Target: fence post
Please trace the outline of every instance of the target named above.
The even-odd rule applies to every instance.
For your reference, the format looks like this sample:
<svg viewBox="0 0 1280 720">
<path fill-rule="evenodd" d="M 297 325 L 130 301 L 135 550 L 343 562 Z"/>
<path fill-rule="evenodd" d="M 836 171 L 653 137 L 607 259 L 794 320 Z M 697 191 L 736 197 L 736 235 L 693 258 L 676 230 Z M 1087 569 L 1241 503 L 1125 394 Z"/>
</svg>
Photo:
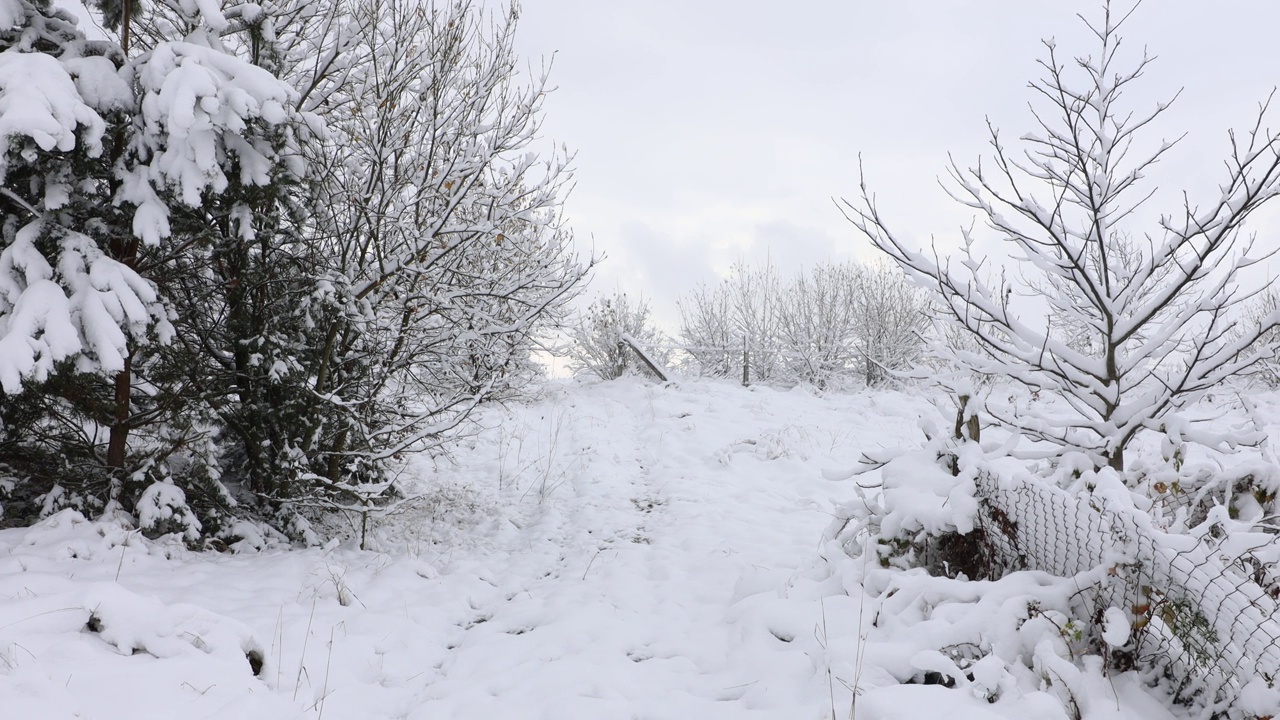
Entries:
<svg viewBox="0 0 1280 720">
<path fill-rule="evenodd" d="M 668 378 L 666 374 L 650 356 L 646 353 L 638 342 L 628 334 L 624 333 L 621 337 L 619 344 L 620 351 L 624 351 L 628 347 L 635 355 L 660 382 L 669 382 Z"/>
<path fill-rule="evenodd" d="M 628 347 L 624 340 L 620 337 L 617 343 L 614 372 L 614 377 L 620 377 L 625 374 L 629 365 L 628 358 Z"/>
<path fill-rule="evenodd" d="M 981 427 L 980 420 L 976 412 L 969 414 L 968 407 L 971 397 L 967 394 L 958 394 L 957 399 L 957 411 L 954 430 L 954 438 L 958 441 L 970 440 L 976 442 L 980 441 L 981 435 Z"/>
<path fill-rule="evenodd" d="M 745 387 L 749 386 L 750 382 L 750 365 L 748 343 L 746 336 L 744 334 L 742 360 L 742 385 Z"/>
</svg>

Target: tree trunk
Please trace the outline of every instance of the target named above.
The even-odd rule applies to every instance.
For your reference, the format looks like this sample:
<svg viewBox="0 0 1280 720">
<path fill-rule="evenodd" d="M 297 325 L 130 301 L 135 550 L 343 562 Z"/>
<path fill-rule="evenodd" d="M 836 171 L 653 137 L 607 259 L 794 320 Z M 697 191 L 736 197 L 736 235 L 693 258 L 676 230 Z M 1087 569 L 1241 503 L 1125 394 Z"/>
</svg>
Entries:
<svg viewBox="0 0 1280 720">
<path fill-rule="evenodd" d="M 122 471 L 125 466 L 127 444 L 131 414 L 131 390 L 132 380 L 131 365 L 132 357 L 127 355 L 124 360 L 124 368 L 114 376 L 114 397 L 113 420 L 110 430 L 107 455 L 107 466 L 114 471 Z"/>
<path fill-rule="evenodd" d="M 123 53 L 127 56 L 130 50 L 131 22 L 131 18 L 133 13 L 132 4 L 132 0 L 123 0 L 121 26 L 121 46 Z"/>
<path fill-rule="evenodd" d="M 127 343 L 123 367 L 113 378 L 114 389 L 112 419 L 108 442 L 107 465 L 112 471 L 118 472 L 124 469 L 126 460 L 131 417 L 132 359 L 131 343 Z M 128 268 L 136 271 L 138 266 L 138 243 L 136 239 L 123 239 L 118 237 L 110 243 L 114 255 Z M 118 139 L 117 148 L 124 146 Z"/>
<path fill-rule="evenodd" d="M 327 473 L 328 479 L 331 483 L 336 484 L 340 483 L 341 479 L 343 454 L 346 450 L 346 447 L 349 435 L 349 428 L 344 428 L 337 435 L 330 449 L 329 456 L 327 460 Z"/>
<path fill-rule="evenodd" d="M 1118 472 L 1123 472 L 1125 467 L 1124 448 L 1120 447 L 1112 451 L 1108 457 L 1108 466 L 1117 471 Z"/>
</svg>

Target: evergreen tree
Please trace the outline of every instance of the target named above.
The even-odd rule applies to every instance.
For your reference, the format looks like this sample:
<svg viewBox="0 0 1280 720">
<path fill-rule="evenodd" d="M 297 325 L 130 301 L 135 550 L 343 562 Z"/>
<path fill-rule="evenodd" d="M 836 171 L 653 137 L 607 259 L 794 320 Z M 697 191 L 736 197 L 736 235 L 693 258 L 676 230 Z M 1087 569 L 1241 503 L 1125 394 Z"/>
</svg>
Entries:
<svg viewBox="0 0 1280 720">
<path fill-rule="evenodd" d="M 85 40 L 72 17 L 39 0 L 15 0 L 10 6 L 21 14 L 0 36 L 0 126 L 6 151 L 0 163 L 3 250 L 0 254 L 0 392 L 0 446 L 19 472 L 35 481 L 22 489 L 27 499 L 42 492 L 51 503 L 60 499 L 103 506 L 110 497 L 110 475 L 103 470 L 110 460 L 103 452 L 103 436 L 115 421 L 110 377 L 128 369 L 134 348 L 168 338 L 171 330 L 155 289 L 129 262 L 131 212 L 114 204 L 116 163 L 131 136 L 134 94 L 121 72 L 126 60 L 117 44 Z"/>
<path fill-rule="evenodd" d="M 0 127 L 6 128 L 4 247 L 0 268 L 5 299 L 0 302 L 3 441 L 28 481 L 21 490 L 28 496 L 42 494 L 44 512 L 66 503 L 92 510 L 131 509 L 156 481 L 173 482 L 168 461 L 201 446 L 205 430 L 180 372 L 163 349 L 173 337 L 172 312 L 154 278 L 172 278 L 171 271 L 200 246 L 202 238 L 183 221 L 191 209 L 217 205 L 222 194 L 268 185 L 279 162 L 267 134 L 289 120 L 293 92 L 269 73 L 227 53 L 217 33 L 230 27 L 225 17 L 206 17 L 195 7 L 183 19 L 191 34 L 156 44 L 128 58 L 119 43 L 86 41 L 70 17 L 41 2 L 16 0 L 23 16 L 4 36 L 0 62 Z M 188 457 L 177 481 L 226 506 L 231 498 L 217 483 L 218 469 L 193 470 Z M 252 236 L 255 220 L 234 204 L 232 216 L 241 235 Z M 180 488 L 165 495 L 183 497 Z"/>
</svg>

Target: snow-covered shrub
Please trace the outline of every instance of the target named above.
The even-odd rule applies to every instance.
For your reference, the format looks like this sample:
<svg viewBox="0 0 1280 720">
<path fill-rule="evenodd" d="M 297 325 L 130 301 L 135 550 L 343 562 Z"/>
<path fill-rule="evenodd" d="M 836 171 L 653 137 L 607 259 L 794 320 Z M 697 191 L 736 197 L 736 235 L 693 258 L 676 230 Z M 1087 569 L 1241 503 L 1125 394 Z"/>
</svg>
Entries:
<svg viewBox="0 0 1280 720">
<path fill-rule="evenodd" d="M 1000 656 L 1002 663 L 1022 663 L 1032 670 L 1040 659 L 1002 654 L 994 619 L 972 621 L 987 595 L 1036 597 L 1035 604 L 1000 609 L 1030 623 L 1032 616 L 1052 618 L 1072 648 L 1064 657 L 1077 673 L 1095 663 L 1115 671 L 1146 669 L 1176 698 L 1196 706 L 1230 709 L 1226 717 L 1247 718 L 1253 692 L 1276 691 L 1273 680 L 1280 671 L 1280 584 L 1274 571 L 1280 552 L 1275 526 L 1280 471 L 1262 462 L 1243 463 L 1227 471 L 1218 466 L 1136 465 L 1128 478 L 1109 468 L 1094 468 L 1085 454 L 1032 467 L 1003 456 L 997 447 L 934 440 L 920 450 L 885 454 L 859 477 L 859 498 L 845 505 L 828 534 L 848 555 L 867 558 L 866 588 L 888 609 L 924 604 L 923 621 L 940 625 L 931 635 L 949 640 L 935 647 L 964 669 L 979 657 Z M 1071 587 L 1066 595 L 1037 595 L 1048 586 Z"/>
<path fill-rule="evenodd" d="M 656 362 L 665 364 L 668 353 L 659 346 L 665 339 L 661 332 L 651 323 L 649 305 L 643 298 L 633 303 L 624 292 L 598 298 L 573 322 L 569 331 L 573 344 L 570 350 L 570 368 L 577 373 L 589 373 L 606 380 L 619 378 L 632 371 L 648 375 L 649 371 L 643 362 L 639 361 L 627 340 L 637 344 Z"/>
<path fill-rule="evenodd" d="M 931 324 L 928 295 L 896 267 L 878 264 L 863 267 L 856 299 L 858 313 L 854 330 L 860 359 L 862 381 L 869 387 L 888 381 L 892 373 L 906 371 L 915 366 L 922 358 Z"/>
<path fill-rule="evenodd" d="M 1107 580 L 1104 567 L 1062 577 L 1043 572 L 1015 572 L 1017 563 L 1001 555 L 987 534 L 999 531 L 988 526 L 977 481 L 998 464 L 998 459 L 984 454 L 977 444 L 944 436 L 931 438 L 921 450 L 889 453 L 872 460 L 857 477 L 859 497 L 841 507 L 826 536 L 856 560 L 876 632 L 894 640 L 896 661 L 882 666 L 899 683 L 937 684 L 996 703 L 1005 697 L 1048 691 L 1066 707 L 1090 701 L 1082 687 L 1086 676 L 1099 673 L 1089 657 L 1100 648 L 1090 620 L 1095 609 L 1083 591 Z"/>
<path fill-rule="evenodd" d="M 189 541 L 195 541 L 201 534 L 201 524 L 187 504 L 186 496 L 181 488 L 169 482 L 160 481 L 152 484 L 143 492 L 136 504 L 139 528 L 151 538 L 177 533 Z"/>
<path fill-rule="evenodd" d="M 1226 469 L 1216 463 L 1154 465 L 1138 462 L 1133 469 L 1131 482 L 1136 494 L 1148 500 L 1148 511 L 1154 525 L 1164 531 L 1192 536 L 1201 544 L 1211 549 L 1223 564 L 1237 568 L 1272 597 L 1280 597 L 1280 523 L 1280 469 L 1267 462 L 1255 460 L 1238 463 Z"/>
<path fill-rule="evenodd" d="M 881 455 L 863 457 L 863 467 L 859 468 L 858 499 L 845 505 L 831 529 L 832 536 L 839 539 L 851 555 L 860 556 L 865 546 L 873 551 L 876 565 L 901 568 L 924 567 L 945 575 L 990 576 L 979 520 L 976 479 L 985 466 L 979 445 L 955 437 L 940 435 L 930 438 L 922 449 L 911 451 L 889 451 Z M 879 482 L 866 483 L 861 478 L 876 476 Z"/>
<path fill-rule="evenodd" d="M 573 236 L 563 223 L 561 204 L 572 178 L 564 152 L 534 153 L 548 80 L 544 73 L 525 78 L 515 49 L 516 7 L 493 11 L 480 2 L 425 4 L 410 0 L 363 0 L 339 6 L 337 26 L 352 44 L 347 58 L 332 70 L 343 81 L 326 96 L 303 99 L 328 123 L 328 135 L 302 148 L 316 177 L 301 235 L 316 238 L 305 263 L 318 272 L 295 299 L 311 310 L 298 320 L 297 365 L 279 368 L 290 388 L 316 404 L 286 430 L 299 462 L 291 484 L 269 488 L 277 497 L 343 504 L 363 502 L 364 491 L 350 492 L 350 485 L 389 486 L 392 467 L 404 452 L 435 451 L 468 426 L 473 410 L 485 402 L 517 394 L 532 375 L 537 338 L 561 323 L 587 269 L 573 250 Z M 304 42 L 290 49 L 300 86 L 313 87 L 314 54 Z M 271 364 L 263 363 L 263 410 L 272 410 Z M 295 8 L 304 15 L 319 4 L 298 2 Z"/>
<path fill-rule="evenodd" d="M 681 366 L 695 374 L 714 377 L 730 377 L 737 373 L 741 374 L 746 348 L 744 340 L 735 330 L 731 321 L 731 308 L 728 294 L 719 287 L 702 284 L 677 302 L 681 318 L 679 340 L 682 346 Z"/>
<path fill-rule="evenodd" d="M 865 347 L 859 342 L 858 331 L 865 321 L 864 310 L 870 309 L 862 302 L 866 271 L 855 263 L 831 263 L 813 267 L 809 272 L 800 274 L 780 286 L 778 306 L 778 332 L 774 341 L 782 351 L 782 372 L 785 377 L 821 388 L 844 385 L 855 373 Z"/>
</svg>

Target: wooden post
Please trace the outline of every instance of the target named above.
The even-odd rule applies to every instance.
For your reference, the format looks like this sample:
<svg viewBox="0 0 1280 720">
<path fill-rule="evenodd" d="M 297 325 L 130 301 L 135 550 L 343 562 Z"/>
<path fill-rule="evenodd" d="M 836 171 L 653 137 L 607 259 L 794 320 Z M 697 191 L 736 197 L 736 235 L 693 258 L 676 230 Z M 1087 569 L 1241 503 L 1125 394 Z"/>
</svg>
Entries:
<svg viewBox="0 0 1280 720">
<path fill-rule="evenodd" d="M 626 358 L 628 346 L 629 345 L 624 338 L 620 338 L 617 344 L 617 349 L 616 364 L 613 370 L 615 378 L 622 377 L 626 372 L 628 365 Z"/>
<path fill-rule="evenodd" d="M 619 343 L 619 347 L 629 347 L 644 365 L 662 382 L 669 382 L 666 374 L 658 367 L 657 363 L 650 358 L 630 335 L 623 334 Z"/>
</svg>

